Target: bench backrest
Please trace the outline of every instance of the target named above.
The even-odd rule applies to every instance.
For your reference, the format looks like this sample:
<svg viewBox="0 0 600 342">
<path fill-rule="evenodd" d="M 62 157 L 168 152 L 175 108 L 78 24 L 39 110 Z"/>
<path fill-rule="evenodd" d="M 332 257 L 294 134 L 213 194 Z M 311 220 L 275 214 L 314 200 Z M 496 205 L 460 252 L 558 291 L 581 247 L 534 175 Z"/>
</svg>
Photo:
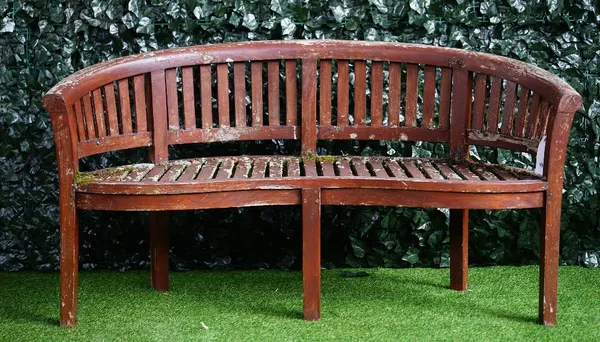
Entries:
<svg viewBox="0 0 600 342">
<path fill-rule="evenodd" d="M 580 96 L 567 84 L 552 74 L 533 66 L 503 57 L 461 50 L 408 44 L 343 41 L 271 41 L 188 47 L 161 51 L 116 59 L 87 68 L 63 80 L 45 96 L 46 106 L 51 113 L 66 115 L 75 160 L 98 153 L 142 146 L 152 146 L 151 158 L 157 163 L 168 159 L 168 145 L 222 141 L 285 139 L 301 139 L 303 153 L 315 153 L 317 139 L 374 140 L 415 140 L 450 143 L 451 158 L 464 158 L 469 144 L 497 147 L 534 152 L 539 140 L 557 124 L 564 126 L 560 131 L 561 139 L 567 138 L 573 114 L 581 104 Z"/>
</svg>

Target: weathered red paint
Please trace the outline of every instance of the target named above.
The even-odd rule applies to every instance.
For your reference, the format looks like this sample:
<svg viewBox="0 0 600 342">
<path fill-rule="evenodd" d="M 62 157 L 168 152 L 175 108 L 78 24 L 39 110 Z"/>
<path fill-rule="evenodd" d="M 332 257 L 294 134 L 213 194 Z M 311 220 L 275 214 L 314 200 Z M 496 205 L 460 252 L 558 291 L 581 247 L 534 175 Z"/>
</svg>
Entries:
<svg viewBox="0 0 600 342">
<path fill-rule="evenodd" d="M 320 205 L 373 205 L 451 208 L 450 223 L 451 249 L 451 289 L 463 290 L 467 287 L 468 209 L 544 208 L 542 217 L 539 321 L 545 325 L 556 325 L 557 281 L 561 196 L 566 147 L 573 114 L 582 106 L 581 98 L 568 84 L 545 70 L 504 57 L 456 49 L 397 43 L 342 41 L 270 41 L 185 47 L 120 58 L 86 68 L 64 79 L 46 94 L 43 101 L 52 119 L 58 158 L 61 242 L 60 326 L 74 326 L 77 321 L 78 226 L 77 209 L 152 211 L 151 233 L 152 286 L 158 290 L 168 290 L 168 211 L 268 205 L 302 205 L 303 225 L 304 318 L 312 320 L 320 318 Z M 318 140 L 417 140 L 450 143 L 450 160 L 376 157 L 319 158 L 315 153 Z M 169 145 L 228 141 L 272 139 L 300 140 L 303 156 L 245 156 L 169 161 Z M 547 135 L 544 176 L 500 166 L 476 164 L 468 160 L 468 145 L 479 145 L 535 153 L 542 136 Z M 150 147 L 150 163 L 93 172 L 82 182 L 75 181 L 80 157 L 135 147 Z M 263 80 L 266 80 L 267 113 L 263 113 Z M 386 122 L 382 99 L 386 90 L 389 98 Z M 441 97 L 437 114 L 433 105 L 436 92 Z M 383 84 L 386 67 L 389 72 L 389 84 Z M 251 85 L 246 87 L 244 75 L 249 72 Z M 338 103 L 335 119 L 330 105 Z M 217 122 L 213 122 L 213 105 L 216 105 Z M 216 86 L 211 83 L 213 69 L 216 73 Z M 422 97 L 422 120 L 417 115 Z M 176 75 L 181 68 L 181 86 Z M 356 75 L 351 83 L 350 70 Z"/>
</svg>

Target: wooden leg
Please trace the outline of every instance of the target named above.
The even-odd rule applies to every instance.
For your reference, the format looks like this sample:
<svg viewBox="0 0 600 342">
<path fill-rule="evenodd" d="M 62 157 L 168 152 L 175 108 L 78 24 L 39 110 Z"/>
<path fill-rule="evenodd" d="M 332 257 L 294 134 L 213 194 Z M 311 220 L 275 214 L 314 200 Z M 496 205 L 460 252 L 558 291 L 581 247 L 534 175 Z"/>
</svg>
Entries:
<svg viewBox="0 0 600 342">
<path fill-rule="evenodd" d="M 168 291 L 169 286 L 168 261 L 169 263 L 168 218 L 168 212 L 150 212 L 150 244 L 151 266 L 151 287 L 158 291 Z"/>
<path fill-rule="evenodd" d="M 556 316 L 557 312 L 557 298 L 558 276 L 559 253 L 560 220 L 561 200 L 551 200 L 549 195 L 546 201 L 546 205 L 542 210 L 542 214 L 540 240 L 540 274 L 539 297 L 539 323 L 548 326 L 555 326 L 557 322 Z"/>
<path fill-rule="evenodd" d="M 71 327 L 76 325 L 77 321 L 77 303 L 78 281 L 79 233 L 78 215 L 73 198 L 68 200 L 69 203 L 65 205 L 61 197 L 60 218 L 60 326 L 65 327 Z"/>
<path fill-rule="evenodd" d="M 468 209 L 450 209 L 450 287 L 455 290 L 464 291 L 467 289 L 468 279 Z"/>
<path fill-rule="evenodd" d="M 302 189 L 302 220 L 303 242 L 303 293 L 304 297 L 303 304 L 304 320 L 320 320 L 320 314 L 320 229 L 321 195 L 320 189 Z"/>
</svg>

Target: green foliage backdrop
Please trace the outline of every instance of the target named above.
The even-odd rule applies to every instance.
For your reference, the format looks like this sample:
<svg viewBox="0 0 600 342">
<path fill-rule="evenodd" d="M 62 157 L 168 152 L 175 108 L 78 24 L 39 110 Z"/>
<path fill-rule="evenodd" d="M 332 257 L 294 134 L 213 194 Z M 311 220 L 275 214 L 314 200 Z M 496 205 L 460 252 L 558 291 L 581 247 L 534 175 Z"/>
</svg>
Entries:
<svg viewBox="0 0 600 342">
<path fill-rule="evenodd" d="M 599 199 L 600 173 L 598 159 L 600 124 L 600 36 L 598 32 L 600 13 L 594 1 L 544 0 L 448 0 L 368 0 L 311 1 L 293 0 L 223 0 L 219 1 L 165 0 L 51 0 L 0 0 L 0 196 L 0 270 L 36 269 L 53 271 L 58 265 L 58 219 L 56 162 L 49 118 L 41 103 L 42 94 L 66 75 L 91 64 L 121 56 L 170 47 L 223 42 L 274 39 L 336 38 L 414 42 L 490 52 L 529 62 L 561 75 L 584 96 L 584 107 L 576 116 L 569 146 L 564 197 L 561 254 L 563 263 L 594 265 L 594 258 L 600 250 Z M 172 215 L 172 265 L 179 269 L 204 267 L 283 268 L 298 267 L 300 252 L 299 209 L 292 207 L 261 208 L 182 212 Z M 447 210 L 338 207 L 323 210 L 323 254 L 325 266 L 446 266 L 448 262 Z M 146 214 L 102 212 L 82 214 L 81 251 L 84 268 L 104 267 L 125 269 L 148 266 Z M 471 211 L 471 262 L 477 264 L 520 264 L 538 262 L 539 211 Z M 344 146 L 359 153 L 424 154 L 437 153 L 432 146 L 389 143 Z M 256 144 L 209 147 L 202 152 L 219 153 L 226 149 L 239 152 L 281 152 L 292 147 L 276 142 L 265 142 Z M 474 157 L 500 163 L 528 164 L 527 156 L 496 150 L 473 150 Z M 142 152 L 128 152 L 86 159 L 85 168 L 104 166 L 143 157 Z"/>
</svg>

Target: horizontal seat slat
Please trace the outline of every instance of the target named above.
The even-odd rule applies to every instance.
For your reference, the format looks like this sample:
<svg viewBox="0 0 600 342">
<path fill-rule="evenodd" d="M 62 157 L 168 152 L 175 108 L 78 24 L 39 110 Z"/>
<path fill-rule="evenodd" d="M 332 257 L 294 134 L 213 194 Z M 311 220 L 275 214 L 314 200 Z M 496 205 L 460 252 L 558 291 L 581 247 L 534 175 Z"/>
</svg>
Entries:
<svg viewBox="0 0 600 342">
<path fill-rule="evenodd" d="M 335 172 L 333 164 L 331 161 L 321 161 L 320 164 L 322 172 L 322 176 L 331 177 L 335 177 Z"/>
<path fill-rule="evenodd" d="M 269 164 L 269 177 L 272 178 L 281 178 L 283 175 L 283 164 L 284 160 L 282 159 L 276 159 L 274 160 L 270 160 L 268 164 Z"/>
<path fill-rule="evenodd" d="M 392 173 L 394 177 L 398 178 L 403 179 L 407 178 L 407 176 L 403 169 L 400 166 L 395 160 L 385 160 L 384 163 L 387 169 Z"/>
<path fill-rule="evenodd" d="M 347 159 L 342 159 L 344 160 L 339 161 L 336 163 L 338 171 L 339 171 L 339 175 L 343 177 L 351 177 L 352 175 L 352 173 L 349 162 Z"/>
<path fill-rule="evenodd" d="M 374 176 L 384 178 L 389 177 L 381 161 L 379 160 L 374 160 L 369 162 L 372 172 L 376 174 Z"/>
<path fill-rule="evenodd" d="M 215 178 L 220 180 L 223 179 L 227 179 L 231 178 L 232 174 L 237 162 L 237 160 L 231 159 L 225 159 L 221 164 L 216 173 Z"/>
<path fill-rule="evenodd" d="M 137 164 L 82 173 L 82 182 L 77 184 L 77 192 L 84 192 L 109 194 L 158 194 L 248 190 L 257 189 L 346 188 L 400 189 L 420 191 L 461 192 L 516 193 L 542 191 L 548 187 L 542 176 L 524 170 L 511 168 L 504 165 L 498 165 L 469 162 L 461 164 L 453 164 L 443 159 L 383 157 L 337 157 L 317 158 L 310 160 L 297 156 L 242 156 L 240 157 L 218 157 L 172 161 L 159 164 Z"/>
<path fill-rule="evenodd" d="M 160 180 L 162 176 L 166 173 L 170 166 L 169 164 L 160 164 L 162 165 L 157 165 L 144 176 L 141 180 L 143 182 L 156 182 Z"/>
<path fill-rule="evenodd" d="M 203 164 L 203 160 L 192 160 L 191 162 L 185 169 L 182 173 L 177 180 L 179 182 L 188 182 L 194 180 Z"/>
<path fill-rule="evenodd" d="M 264 158 L 258 158 L 254 163 L 251 178 L 264 178 L 266 174 L 267 165 L 268 163 L 268 159 Z"/>
<path fill-rule="evenodd" d="M 220 162 L 220 160 L 216 159 L 209 159 L 205 164 L 199 174 L 198 173 L 197 179 L 203 180 L 212 179 L 214 176 L 218 166 L 219 166 Z"/>
</svg>

